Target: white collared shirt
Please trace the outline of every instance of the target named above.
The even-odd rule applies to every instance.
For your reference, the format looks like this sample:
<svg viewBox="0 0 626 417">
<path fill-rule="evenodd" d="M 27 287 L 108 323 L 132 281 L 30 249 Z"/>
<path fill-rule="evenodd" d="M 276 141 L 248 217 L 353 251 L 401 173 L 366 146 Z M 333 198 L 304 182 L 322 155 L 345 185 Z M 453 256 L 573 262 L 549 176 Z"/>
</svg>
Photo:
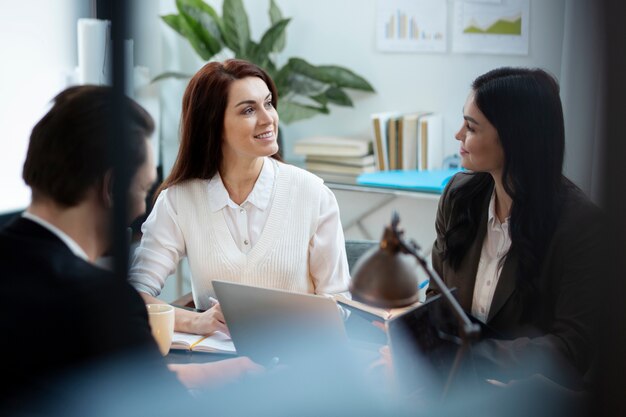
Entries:
<svg viewBox="0 0 626 417">
<path fill-rule="evenodd" d="M 262 232 L 268 218 L 271 205 L 272 191 L 276 175 L 279 169 L 278 165 L 267 159 L 263 163 L 260 174 L 252 190 L 244 202 L 240 205 L 236 204 L 230 197 L 223 183 L 219 173 L 208 182 L 209 194 L 209 210 L 216 212 L 223 209 L 225 220 L 229 230 L 240 251 L 247 254 L 258 240 Z"/>
<path fill-rule="evenodd" d="M 488 212 L 487 232 L 484 240 L 478 267 L 475 283 L 472 306 L 472 314 L 486 324 L 494 295 L 506 255 L 511 245 L 511 240 L 509 232 L 509 220 L 508 216 L 502 224 L 495 213 L 495 189 L 491 197 Z"/>
<path fill-rule="evenodd" d="M 67 245 L 74 255 L 83 259 L 88 262 L 90 261 L 86 253 L 74 240 L 61 230 L 48 222 L 37 216 L 27 211 L 22 212 L 22 217 L 23 217 L 36 223 L 40 225 L 48 230 L 56 236 Z"/>
</svg>

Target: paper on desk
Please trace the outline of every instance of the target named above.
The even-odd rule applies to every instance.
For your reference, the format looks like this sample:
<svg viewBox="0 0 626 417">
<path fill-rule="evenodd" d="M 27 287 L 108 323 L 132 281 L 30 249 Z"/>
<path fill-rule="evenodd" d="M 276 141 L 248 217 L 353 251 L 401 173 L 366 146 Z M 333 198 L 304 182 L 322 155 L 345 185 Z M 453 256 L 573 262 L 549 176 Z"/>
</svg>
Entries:
<svg viewBox="0 0 626 417">
<path fill-rule="evenodd" d="M 221 353 L 236 354 L 236 350 L 231 338 L 223 332 L 217 331 L 208 336 L 178 332 L 174 332 L 171 348 L 174 349 L 183 349 L 195 351 Z"/>
</svg>

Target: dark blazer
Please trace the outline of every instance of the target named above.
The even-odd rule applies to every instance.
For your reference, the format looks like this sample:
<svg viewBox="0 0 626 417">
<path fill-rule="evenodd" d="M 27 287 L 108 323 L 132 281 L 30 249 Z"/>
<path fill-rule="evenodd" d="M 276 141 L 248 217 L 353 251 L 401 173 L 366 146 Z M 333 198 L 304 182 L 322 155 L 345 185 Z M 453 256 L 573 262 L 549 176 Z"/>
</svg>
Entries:
<svg viewBox="0 0 626 417">
<path fill-rule="evenodd" d="M 603 223 L 600 211 L 578 188 L 571 185 L 566 187 L 563 205 L 555 232 L 549 245 L 540 277 L 543 295 L 543 304 L 537 317 L 530 322 L 522 317 L 523 302 L 516 287 L 515 274 L 517 263 L 517 254 L 512 250 L 507 256 L 494 295 L 487 322 L 488 326 L 503 336 L 500 340 L 486 340 L 476 345 L 474 351 L 481 353 L 500 369 L 506 369 L 529 374 L 542 371 L 530 365 L 530 358 L 540 358 L 553 364 L 563 359 L 565 364 L 573 366 L 579 374 L 585 373 L 590 365 L 594 350 L 594 322 L 597 305 L 597 291 L 604 277 L 601 272 L 605 264 L 602 260 L 604 253 L 601 227 Z M 489 186 L 481 197 L 483 209 L 477 234 L 458 270 L 454 270 L 449 263 L 443 260 L 444 234 L 452 224 L 450 191 L 466 185 L 471 174 L 461 172 L 451 179 L 440 200 L 436 223 L 437 238 L 432 249 L 433 266 L 448 286 L 457 288 L 459 302 L 467 313 L 471 311 L 475 279 L 487 226 L 488 207 L 493 188 Z"/>
<path fill-rule="evenodd" d="M 151 335 L 145 305 L 138 293 L 125 281 L 121 282 L 114 275 L 75 256 L 62 241 L 49 231 L 36 223 L 21 217 L 0 230 L 0 338 L 0 375 L 9 382 L 0 394 L 0 404 L 19 395 L 40 394 L 50 389 L 50 381 L 64 373 L 69 373 L 98 362 L 137 355 L 169 374 Z"/>
</svg>

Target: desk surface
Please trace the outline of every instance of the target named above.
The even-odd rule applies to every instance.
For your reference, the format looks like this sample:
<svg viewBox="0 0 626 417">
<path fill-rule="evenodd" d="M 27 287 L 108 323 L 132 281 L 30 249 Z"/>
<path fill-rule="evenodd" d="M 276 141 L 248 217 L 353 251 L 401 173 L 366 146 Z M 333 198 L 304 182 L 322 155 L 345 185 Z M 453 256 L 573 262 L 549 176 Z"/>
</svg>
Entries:
<svg viewBox="0 0 626 417">
<path fill-rule="evenodd" d="M 374 360 L 378 357 L 380 348 L 387 343 L 387 336 L 381 330 L 374 326 L 368 321 L 357 315 L 352 314 L 345 323 L 346 327 L 346 333 L 349 339 L 351 347 L 360 355 L 363 360 Z M 178 349 L 170 349 L 169 353 L 165 357 L 166 363 L 171 364 L 200 363 L 212 362 L 235 357 L 235 355 L 219 353 L 201 352 Z"/>
</svg>

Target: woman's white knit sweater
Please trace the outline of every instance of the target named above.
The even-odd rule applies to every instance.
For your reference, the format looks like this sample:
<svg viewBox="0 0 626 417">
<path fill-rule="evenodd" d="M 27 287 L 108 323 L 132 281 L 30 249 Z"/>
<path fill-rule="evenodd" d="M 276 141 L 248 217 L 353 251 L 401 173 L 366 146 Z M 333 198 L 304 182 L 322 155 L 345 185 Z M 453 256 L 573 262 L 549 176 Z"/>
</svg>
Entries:
<svg viewBox="0 0 626 417">
<path fill-rule="evenodd" d="M 307 293 L 316 292 L 309 274 L 308 261 L 309 242 L 317 228 L 322 180 L 306 171 L 282 163 L 274 187 L 269 217 L 260 238 L 248 254 L 241 253 L 234 241 L 221 211 L 212 212 L 207 210 L 208 192 L 205 180 L 191 180 L 175 186 L 170 189 L 178 210 L 179 225 L 185 238 L 187 255 L 191 271 L 194 302 L 198 308 L 210 308 L 209 296 L 213 294 L 211 280 L 216 279 Z"/>
</svg>

